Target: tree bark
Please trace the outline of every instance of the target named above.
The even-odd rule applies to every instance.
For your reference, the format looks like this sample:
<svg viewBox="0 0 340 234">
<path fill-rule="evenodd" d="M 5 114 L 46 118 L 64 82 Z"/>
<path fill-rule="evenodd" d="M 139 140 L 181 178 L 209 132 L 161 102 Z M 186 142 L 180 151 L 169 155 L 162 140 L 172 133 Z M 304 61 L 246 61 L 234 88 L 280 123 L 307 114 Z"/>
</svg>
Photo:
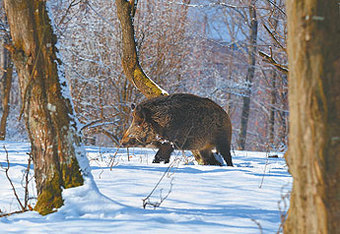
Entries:
<svg viewBox="0 0 340 234">
<path fill-rule="evenodd" d="M 10 94 L 12 82 L 13 66 L 11 59 L 10 53 L 7 49 L 3 47 L 2 58 L 2 63 L 1 65 L 3 72 L 1 80 L 1 93 L 2 109 L 3 113 L 1 117 L 0 124 L 0 140 L 5 140 L 6 136 L 6 132 L 7 120 L 9 114 L 10 108 Z M 8 43 L 7 35 L 5 35 L 4 38 L 4 45 Z"/>
<path fill-rule="evenodd" d="M 276 95 L 277 92 L 276 87 L 276 81 L 277 77 L 276 72 L 274 69 L 271 72 L 270 70 L 271 86 L 271 97 L 270 106 L 269 125 L 269 139 L 270 147 L 274 147 L 275 137 L 274 133 L 275 129 L 275 113 Z"/>
<path fill-rule="evenodd" d="M 285 233 L 339 233 L 340 227 L 340 172 L 339 168 L 340 162 L 340 59 L 340 26 L 339 7 L 336 0 L 308 0 L 300 1 L 288 0 L 287 4 L 288 30 L 289 91 L 289 100 L 290 112 L 289 121 L 290 125 L 289 142 L 289 149 L 287 159 L 289 170 L 294 179 L 287 221 L 284 226 Z"/>
<path fill-rule="evenodd" d="M 132 84 L 139 90 L 148 98 L 156 97 L 162 95 L 169 95 L 166 91 L 162 89 L 152 80 L 145 74 L 139 63 L 134 35 L 133 19 L 136 5 L 134 0 L 127 1 L 125 0 L 116 0 L 117 13 L 119 20 L 121 24 L 122 34 L 122 42 L 123 46 L 122 63 L 124 73 Z M 198 150 L 191 151 L 192 152 L 197 162 L 202 165 L 221 165 L 212 154 L 208 159 L 201 156 Z"/>
<path fill-rule="evenodd" d="M 116 0 L 117 13 L 118 17 L 121 24 L 122 36 L 122 47 L 123 51 L 122 58 L 122 64 L 124 73 L 131 83 L 148 98 L 156 97 L 162 95 L 169 95 L 166 91 L 162 89 L 152 80 L 145 74 L 139 63 L 134 37 L 133 18 L 135 10 L 135 5 L 133 0 L 128 1 L 124 0 Z"/>
<path fill-rule="evenodd" d="M 70 98 L 64 96 L 67 91 L 67 84 L 61 69 L 61 61 L 57 58 L 56 37 L 53 33 L 46 7 L 46 1 L 40 0 L 27 0 L 23 1 L 5 0 L 4 4 L 10 28 L 13 45 L 9 46 L 19 77 L 19 82 L 23 107 L 23 113 L 31 144 L 35 172 L 35 176 L 38 198 L 34 209 L 43 215 L 52 212 L 63 204 L 61 193 L 62 188 L 74 187 L 84 184 L 76 156 L 82 156 L 79 149 L 80 139 L 77 133 L 76 123 Z"/>
<path fill-rule="evenodd" d="M 248 65 L 248 69 L 246 79 L 246 90 L 245 94 L 243 98 L 243 104 L 241 118 L 241 124 L 239 136 L 239 142 L 238 142 L 240 150 L 244 150 L 245 148 L 247 132 L 248 122 L 249 117 L 250 105 L 251 92 L 252 84 L 255 73 L 256 52 L 258 24 L 256 13 L 255 2 L 257 1 L 252 0 L 249 9 L 250 25 L 249 34 Z"/>
</svg>

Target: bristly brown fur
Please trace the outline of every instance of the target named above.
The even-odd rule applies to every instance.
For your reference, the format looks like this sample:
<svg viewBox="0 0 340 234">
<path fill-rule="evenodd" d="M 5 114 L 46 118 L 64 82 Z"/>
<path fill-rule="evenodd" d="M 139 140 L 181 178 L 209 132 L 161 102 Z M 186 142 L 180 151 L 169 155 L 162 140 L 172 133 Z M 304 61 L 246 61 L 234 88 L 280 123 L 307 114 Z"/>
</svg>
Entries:
<svg viewBox="0 0 340 234">
<path fill-rule="evenodd" d="M 136 107 L 133 113 L 133 121 L 130 127 L 125 134 L 122 140 L 122 145 L 127 145 L 132 144 L 136 141 L 142 144 L 149 144 L 157 142 L 160 151 L 156 154 L 154 162 L 164 161 L 168 163 L 170 155 L 174 148 L 168 145 L 172 144 L 175 148 L 185 150 L 199 150 L 203 157 L 210 157 L 212 153 L 211 150 L 214 148 L 222 155 L 228 165 L 232 166 L 230 150 L 231 136 L 232 131 L 230 119 L 227 113 L 218 105 L 210 99 L 200 97 L 190 94 L 173 94 L 171 95 L 158 97 L 143 101 Z M 164 141 L 166 143 L 159 144 Z"/>
</svg>

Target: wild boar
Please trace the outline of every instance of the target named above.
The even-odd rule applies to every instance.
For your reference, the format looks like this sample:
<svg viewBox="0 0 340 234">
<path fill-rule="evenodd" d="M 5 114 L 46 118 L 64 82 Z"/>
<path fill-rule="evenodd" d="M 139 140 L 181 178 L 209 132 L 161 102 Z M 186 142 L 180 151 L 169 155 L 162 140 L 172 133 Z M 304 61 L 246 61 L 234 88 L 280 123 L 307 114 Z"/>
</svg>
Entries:
<svg viewBox="0 0 340 234">
<path fill-rule="evenodd" d="M 202 158 L 211 158 L 213 149 L 220 153 L 228 166 L 233 166 L 230 150 L 232 128 L 229 116 L 219 105 L 209 99 L 190 94 L 182 94 L 180 93 L 167 96 L 162 96 L 146 100 L 136 106 L 132 105 L 133 111 L 133 121 L 121 140 L 123 146 L 139 144 L 144 145 L 152 144 L 159 148 L 153 162 L 157 163 L 161 161 L 169 162 L 170 156 L 174 149 L 189 150 L 199 151 Z"/>
</svg>

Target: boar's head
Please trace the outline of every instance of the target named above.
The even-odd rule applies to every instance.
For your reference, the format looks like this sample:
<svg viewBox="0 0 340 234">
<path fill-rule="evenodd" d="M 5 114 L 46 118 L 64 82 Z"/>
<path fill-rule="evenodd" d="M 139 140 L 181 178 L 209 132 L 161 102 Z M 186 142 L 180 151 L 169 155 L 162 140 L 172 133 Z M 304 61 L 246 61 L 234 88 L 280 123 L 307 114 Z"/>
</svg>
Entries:
<svg viewBox="0 0 340 234">
<path fill-rule="evenodd" d="M 132 110 L 133 120 L 130 126 L 126 131 L 123 136 L 122 140 L 120 142 L 122 146 L 136 146 L 140 145 L 145 146 L 152 143 L 157 140 L 157 135 L 155 132 L 150 120 L 148 110 L 140 106 L 135 107 L 134 103 L 131 106 Z"/>
</svg>

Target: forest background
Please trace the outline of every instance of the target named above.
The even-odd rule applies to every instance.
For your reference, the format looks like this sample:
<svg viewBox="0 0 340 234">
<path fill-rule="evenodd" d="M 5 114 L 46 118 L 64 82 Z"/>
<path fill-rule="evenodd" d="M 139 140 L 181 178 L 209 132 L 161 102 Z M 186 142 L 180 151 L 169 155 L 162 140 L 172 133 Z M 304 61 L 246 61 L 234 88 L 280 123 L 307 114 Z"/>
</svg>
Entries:
<svg viewBox="0 0 340 234">
<path fill-rule="evenodd" d="M 284 12 L 284 0 L 229 1 L 227 5 L 224 1 L 207 0 L 159 1 L 139 1 L 134 20 L 139 59 L 142 66 L 148 76 L 170 93 L 184 92 L 210 98 L 223 107 L 230 115 L 233 127 L 233 135 L 232 148 L 265 151 L 284 151 L 287 147 L 288 121 L 287 80 L 286 27 L 286 16 Z M 84 139 L 87 145 L 116 146 L 130 123 L 130 104 L 140 102 L 144 97 L 127 79 L 123 72 L 121 62 L 121 33 L 114 1 L 60 0 L 51 2 L 59 45 L 77 116 L 83 126 Z M 12 85 L 8 85 L 8 79 L 1 79 L 1 127 L 5 124 L 6 140 L 21 141 L 28 138 L 21 116 L 21 103 L 17 76 L 15 70 L 11 79 Z M 1 74 L 2 78 L 8 69 L 13 67 L 6 49 L 2 48 L 1 53 Z M 1 15 L 1 36 L 3 44 L 8 42 L 8 28 L 2 8 Z M 6 90 L 10 89 L 9 99 L 6 103 Z M 4 114 L 9 107 L 8 119 Z"/>
</svg>

